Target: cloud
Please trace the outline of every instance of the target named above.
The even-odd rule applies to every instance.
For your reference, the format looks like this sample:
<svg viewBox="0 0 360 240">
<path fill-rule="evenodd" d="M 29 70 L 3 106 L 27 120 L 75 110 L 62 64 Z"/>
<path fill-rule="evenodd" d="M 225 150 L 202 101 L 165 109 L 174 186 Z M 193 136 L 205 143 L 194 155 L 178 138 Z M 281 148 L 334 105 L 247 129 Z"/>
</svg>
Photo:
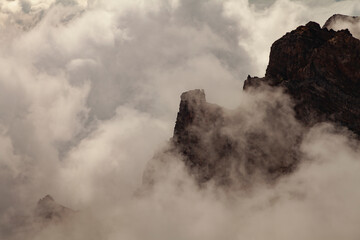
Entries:
<svg viewBox="0 0 360 240">
<path fill-rule="evenodd" d="M 135 197 L 133 193 L 141 184 L 142 174 L 149 159 L 163 148 L 172 133 L 181 92 L 195 88 L 204 88 L 210 101 L 234 110 L 249 103 L 252 98 L 242 93 L 242 84 L 248 74 L 262 76 L 265 71 L 272 42 L 299 25 L 313 19 L 322 23 L 334 13 L 358 14 L 359 5 L 358 1 L 327 2 L 279 0 L 267 5 L 262 1 L 197 1 L 183 0 L 131 1 L 103 0 L 75 1 L 16 0 L 0 2 L 0 179 L 2 183 L 0 190 L 0 235 L 5 239 L 62 239 L 66 236 L 71 239 L 81 238 L 86 239 L 176 239 L 263 238 L 286 239 L 304 236 L 312 239 L 341 237 L 356 238 L 359 234 L 354 225 L 359 219 L 356 205 L 359 195 L 356 188 L 359 151 L 354 143 L 342 134 L 332 133 L 331 127 L 319 127 L 312 130 L 303 145 L 307 160 L 297 173 L 284 179 L 276 187 L 262 186 L 251 194 L 237 193 L 229 198 L 213 193 L 214 189 L 200 190 L 193 183 L 179 162 L 169 160 L 170 179 L 166 179 L 153 193 L 144 197 Z M 50 193 L 57 201 L 81 212 L 66 223 L 25 229 L 15 220 L 27 215 L 39 198 Z"/>
<path fill-rule="evenodd" d="M 336 31 L 346 29 L 348 29 L 354 37 L 360 39 L 360 19 L 358 18 L 349 17 L 347 16 L 337 15 L 331 18 L 333 19 L 329 22 L 328 23 L 326 27 L 329 29 L 332 29 Z"/>
</svg>

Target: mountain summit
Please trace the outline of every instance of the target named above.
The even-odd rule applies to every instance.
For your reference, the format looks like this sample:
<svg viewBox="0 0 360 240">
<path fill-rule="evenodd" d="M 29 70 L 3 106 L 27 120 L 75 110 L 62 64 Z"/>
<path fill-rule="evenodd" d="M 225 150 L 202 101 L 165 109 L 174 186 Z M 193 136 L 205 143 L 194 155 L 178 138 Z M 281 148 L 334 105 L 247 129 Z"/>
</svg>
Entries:
<svg viewBox="0 0 360 240">
<path fill-rule="evenodd" d="M 206 102 L 204 91 L 199 89 L 186 92 L 181 95 L 181 100 L 173 136 L 167 153 L 172 152 L 180 155 L 190 173 L 200 184 L 210 181 L 220 185 L 245 187 L 251 185 L 254 179 L 262 179 L 269 183 L 284 175 L 294 171 L 301 158 L 301 142 L 308 129 L 318 123 L 323 122 L 331 122 L 337 126 L 351 130 L 355 136 L 360 137 L 360 40 L 353 37 L 348 29 L 336 31 L 327 28 L 340 16 L 333 16 L 322 29 L 318 23 L 310 22 L 286 34 L 272 45 L 269 62 L 265 76 L 261 78 L 248 76 L 244 83 L 244 90 L 249 96 L 260 95 L 250 108 L 243 111 L 230 111 L 213 104 Z M 151 179 L 151 171 L 146 171 L 147 179 Z M 152 167 L 152 171 L 156 171 L 156 167 Z"/>
<path fill-rule="evenodd" d="M 245 81 L 244 88 L 246 90 L 252 87 L 256 87 L 260 84 L 267 84 L 271 86 L 282 87 L 292 98 L 296 104 L 295 109 L 297 118 L 306 125 L 311 125 L 318 122 L 325 121 L 330 121 L 336 123 L 349 129 L 359 136 L 360 136 L 360 96 L 360 40 L 354 38 L 348 30 L 335 31 L 320 27 L 317 23 L 309 22 L 307 25 L 298 27 L 297 29 L 287 34 L 273 44 L 271 50 L 269 64 L 264 78 L 249 78 Z"/>
</svg>

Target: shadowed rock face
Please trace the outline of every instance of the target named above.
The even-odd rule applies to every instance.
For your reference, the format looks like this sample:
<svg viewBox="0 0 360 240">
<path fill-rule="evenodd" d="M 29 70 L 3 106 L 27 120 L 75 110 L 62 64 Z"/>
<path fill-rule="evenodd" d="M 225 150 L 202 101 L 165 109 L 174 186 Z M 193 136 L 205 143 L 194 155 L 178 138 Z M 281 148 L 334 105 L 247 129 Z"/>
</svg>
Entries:
<svg viewBox="0 0 360 240">
<path fill-rule="evenodd" d="M 300 159 L 300 153 L 299 148 L 304 131 L 307 127 L 322 121 L 330 121 L 348 128 L 360 137 L 360 78 L 360 41 L 352 36 L 348 30 L 336 31 L 321 28 L 316 22 L 310 22 L 304 26 L 301 26 L 276 41 L 271 48 L 270 60 L 264 78 L 248 77 L 244 84 L 244 90 L 253 93 L 264 91 L 275 92 L 282 88 L 290 99 L 283 99 L 269 96 L 271 100 L 260 103 L 266 107 L 257 110 L 264 113 L 261 120 L 257 123 L 245 119 L 244 113 L 234 113 L 212 104 L 206 103 L 204 91 L 200 90 L 193 90 L 182 94 L 172 141 L 173 151 L 178 151 L 183 157 L 185 164 L 200 183 L 212 180 L 219 184 L 231 184 L 237 178 L 236 184 L 243 184 L 251 180 L 253 175 L 258 173 L 267 180 L 273 180 L 295 169 Z"/>
<path fill-rule="evenodd" d="M 188 164 L 203 166 L 209 164 L 208 159 L 211 157 L 204 151 L 206 143 L 202 143 L 203 138 L 202 134 L 223 124 L 223 112 L 220 107 L 206 102 L 204 91 L 198 89 L 183 93 L 181 96 L 180 108 L 178 114 L 176 124 L 174 130 L 174 136 L 173 140 L 175 144 L 180 147 L 183 154 L 187 156 Z"/>
<path fill-rule="evenodd" d="M 263 83 L 273 86 L 279 87 L 283 87 L 288 94 L 292 97 L 296 104 L 295 109 L 297 118 L 306 125 L 312 125 L 315 123 L 323 121 L 331 121 L 349 129 L 360 137 L 360 88 L 360 41 L 352 36 L 348 30 L 344 30 L 336 32 L 325 28 L 321 29 L 317 23 L 311 22 L 304 26 L 300 26 L 295 30 L 287 34 L 273 44 L 271 51 L 269 64 L 264 78 L 249 78 L 245 81 L 244 88 L 246 90 L 252 87 L 256 87 Z"/>
<path fill-rule="evenodd" d="M 231 145 L 227 139 L 220 136 L 220 133 L 215 133 L 214 130 L 217 129 L 224 124 L 223 109 L 217 105 L 206 103 L 205 94 L 203 90 L 197 89 L 186 92 L 181 95 L 181 99 L 180 106 L 174 130 L 173 145 L 187 158 L 184 158 L 186 165 L 191 169 L 193 169 L 201 182 L 206 181 L 216 174 L 215 170 L 217 163 L 213 161 L 214 157 L 220 159 L 224 155 L 232 151 Z M 215 157 L 213 149 L 218 148 L 222 150 L 215 153 Z M 216 145 L 212 143 L 216 143 L 208 138 L 217 138 Z M 195 171 L 200 169 L 202 171 Z"/>
<path fill-rule="evenodd" d="M 261 78 L 249 76 L 244 84 L 244 90 L 252 96 L 264 96 L 259 98 L 255 97 L 253 105 L 254 109 L 226 110 L 216 105 L 207 103 L 203 90 L 192 90 L 182 94 L 173 137 L 170 141 L 170 145 L 159 159 L 153 159 L 152 163 L 157 161 L 162 164 L 153 164 L 145 174 L 148 182 L 153 182 L 154 173 L 166 162 L 167 154 L 173 154 L 180 155 L 190 173 L 201 184 L 211 180 L 216 184 L 226 186 L 236 186 L 240 188 L 250 186 L 254 179 L 262 179 L 270 183 L 279 177 L 291 172 L 295 169 L 301 158 L 300 146 L 303 136 L 311 125 L 324 121 L 330 121 L 349 129 L 360 137 L 360 41 L 352 36 L 348 30 L 336 31 L 321 28 L 316 22 L 310 22 L 285 35 L 274 43 L 271 48 L 270 58 L 265 77 Z"/>
<path fill-rule="evenodd" d="M 189 171 L 200 184 L 210 180 L 219 185 L 236 185 L 241 188 L 248 186 L 254 177 L 261 177 L 271 181 L 283 174 L 292 171 L 298 162 L 298 143 L 301 137 L 301 128 L 295 118 L 288 98 L 282 96 L 277 90 L 270 94 L 273 102 L 262 100 L 257 104 L 261 105 L 260 113 L 267 112 L 258 116 L 253 116 L 257 119 L 253 122 L 246 114 L 236 110 L 231 111 L 206 102 L 204 92 L 200 90 L 193 90 L 182 94 L 180 105 L 171 146 L 173 151 L 180 153 Z M 277 92 L 281 97 L 275 97 Z M 291 134 L 288 129 L 292 129 Z"/>
</svg>

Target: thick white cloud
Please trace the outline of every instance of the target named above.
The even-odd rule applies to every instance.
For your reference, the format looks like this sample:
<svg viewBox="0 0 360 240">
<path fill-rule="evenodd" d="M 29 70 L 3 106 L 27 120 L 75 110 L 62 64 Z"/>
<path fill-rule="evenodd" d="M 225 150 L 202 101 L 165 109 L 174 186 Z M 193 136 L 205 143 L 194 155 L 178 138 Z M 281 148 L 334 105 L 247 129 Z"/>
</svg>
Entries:
<svg viewBox="0 0 360 240">
<path fill-rule="evenodd" d="M 323 219 L 324 214 L 332 220 L 331 224 L 349 223 L 349 227 L 325 232 L 330 240 L 346 236 L 356 239 L 359 234 L 351 222 L 359 222 L 357 211 L 350 212 L 346 206 L 355 208 L 359 195 L 355 188 L 359 151 L 352 149 L 343 135 L 330 134 L 322 128 L 313 130 L 304 144 L 304 150 L 315 163 L 306 165 L 295 175 L 272 189 L 265 189 L 232 204 L 207 192 L 199 191 L 189 180 L 183 190 L 173 189 L 172 181 L 166 182 L 150 198 L 133 200 L 133 193 L 139 186 L 146 163 L 171 137 L 181 92 L 195 88 L 205 88 L 208 100 L 232 109 L 250 100 L 242 94 L 242 84 L 248 74 L 262 76 L 265 71 L 271 44 L 285 33 L 312 19 L 322 24 L 334 13 L 360 14 L 360 4 L 356 1 L 295 1 L 281 0 L 269 2 L 240 0 L 208 1 L 176 0 L 137 1 L 121 0 L 5 0 L 0 3 L 0 181 L 0 230 L 6 239 L 15 228 L 11 219 L 31 209 L 39 198 L 50 192 L 59 202 L 77 209 L 88 209 L 66 224 L 43 229 L 35 239 L 63 239 L 67 233 L 74 239 L 79 236 L 100 239 L 175 239 L 263 238 L 288 239 L 293 231 L 296 235 L 320 240 L 327 223 L 321 223 L 319 231 L 304 231 Z M 287 213 L 300 214 L 300 219 L 289 227 Z M 293 202 L 292 188 L 306 196 Z M 170 171 L 182 176 L 181 166 L 175 165 Z M 331 149 L 338 149 L 332 154 L 327 154 Z M 278 228 L 283 223 L 287 229 Z M 272 199 L 279 199 L 273 206 Z M 335 213 L 340 218 L 332 219 Z"/>
</svg>

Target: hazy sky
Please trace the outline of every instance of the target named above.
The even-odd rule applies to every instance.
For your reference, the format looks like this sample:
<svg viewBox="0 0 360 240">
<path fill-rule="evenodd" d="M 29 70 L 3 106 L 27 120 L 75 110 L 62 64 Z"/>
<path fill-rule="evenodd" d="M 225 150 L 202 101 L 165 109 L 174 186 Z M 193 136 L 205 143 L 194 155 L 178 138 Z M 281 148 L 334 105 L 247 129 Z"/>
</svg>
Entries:
<svg viewBox="0 0 360 240">
<path fill-rule="evenodd" d="M 360 15 L 360 2 L 356 0 L 341 1 L 329 0 L 290 1 L 238 0 L 52 0 L 2 0 L 0 5 L 0 227 L 1 234 L 8 237 L 9 232 L 16 231 L 12 219 L 32 208 L 40 197 L 50 193 L 59 202 L 74 209 L 90 209 L 86 216 L 81 216 L 74 223 L 75 229 L 63 225 L 42 231 L 33 239 L 63 239 L 67 232 L 74 232 L 68 239 L 74 239 L 78 236 L 99 239 L 209 239 L 263 239 L 264 235 L 270 239 L 358 239 L 360 234 L 355 225 L 360 219 L 358 207 L 360 192 L 352 187 L 359 181 L 359 151 L 349 147 L 347 136 L 330 134 L 323 125 L 313 130 L 304 144 L 305 151 L 317 162 L 278 186 L 274 191 L 262 189 L 263 193 L 236 203 L 232 212 L 225 203 L 203 193 L 197 193 L 192 186 L 180 197 L 165 187 L 151 198 L 133 203 L 132 194 L 140 185 L 143 171 L 148 160 L 165 145 L 172 134 L 181 93 L 194 88 L 205 89 L 207 100 L 232 109 L 246 105 L 251 98 L 242 93 L 243 82 L 248 75 L 264 76 L 271 44 L 287 32 L 311 20 L 323 23 L 334 13 Z M 293 202 L 291 192 L 294 187 L 311 197 Z M 298 214 L 286 231 L 278 226 L 287 223 L 289 214 Z M 272 207 L 269 202 L 273 197 L 283 203 Z M 314 225 L 324 220 L 318 230 Z M 343 159 L 344 163 L 339 166 L 337 159 Z M 324 232 L 326 228 L 333 228 L 331 232 Z M 352 212 L 346 211 L 353 207 L 357 209 Z M 338 231 L 335 227 L 346 224 Z M 257 227 L 265 230 L 257 233 Z M 339 150 L 329 154 L 335 148 Z M 312 215 L 313 210 L 320 210 Z"/>
</svg>

